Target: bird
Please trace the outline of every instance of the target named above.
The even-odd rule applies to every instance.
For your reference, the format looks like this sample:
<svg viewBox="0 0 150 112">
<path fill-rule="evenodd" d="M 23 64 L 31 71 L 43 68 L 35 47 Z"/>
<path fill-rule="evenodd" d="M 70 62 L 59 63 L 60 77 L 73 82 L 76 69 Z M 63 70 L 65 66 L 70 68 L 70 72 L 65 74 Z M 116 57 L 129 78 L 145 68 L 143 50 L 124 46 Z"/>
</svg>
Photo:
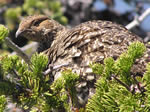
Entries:
<svg viewBox="0 0 150 112">
<path fill-rule="evenodd" d="M 24 18 L 19 25 L 19 27 L 16 33 L 16 37 L 20 36 L 20 35 L 32 41 L 35 41 L 39 43 L 39 47 L 37 52 L 43 52 L 48 56 L 49 60 L 49 64 L 58 65 L 67 63 L 68 64 L 67 68 L 72 69 L 72 71 L 80 75 L 82 81 L 77 85 L 77 89 L 78 106 L 82 106 L 86 104 L 89 97 L 91 97 L 94 93 L 95 86 L 94 85 L 98 76 L 92 73 L 92 71 L 89 65 L 92 62 L 100 63 L 103 64 L 104 59 L 111 56 L 115 60 L 124 52 L 126 51 L 129 45 L 133 42 L 138 41 L 142 42 L 142 39 L 140 37 L 128 30 L 123 26 L 109 21 L 95 20 L 85 22 L 78 25 L 72 28 L 67 27 L 62 25 L 56 21 L 44 15 L 35 15 L 29 16 Z M 143 74 L 145 71 L 147 58 L 148 50 L 144 56 L 147 57 L 136 61 L 136 62 L 130 71 L 134 74 Z M 53 73 L 55 79 L 61 76 L 62 68 Z"/>
</svg>

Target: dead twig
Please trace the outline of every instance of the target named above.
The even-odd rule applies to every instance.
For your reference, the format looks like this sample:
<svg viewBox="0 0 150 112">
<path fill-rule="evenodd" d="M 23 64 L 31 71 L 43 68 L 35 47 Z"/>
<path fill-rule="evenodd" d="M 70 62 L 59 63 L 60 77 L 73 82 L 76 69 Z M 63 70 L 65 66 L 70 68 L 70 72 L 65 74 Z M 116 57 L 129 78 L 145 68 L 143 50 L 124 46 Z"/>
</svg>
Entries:
<svg viewBox="0 0 150 112">
<path fill-rule="evenodd" d="M 29 44 L 24 46 L 25 47 L 19 48 L 23 51 L 25 51 L 29 49 L 37 46 L 38 44 L 35 42 L 33 42 Z M 17 53 L 15 51 L 11 53 L 11 55 L 15 55 Z"/>
<path fill-rule="evenodd" d="M 14 43 L 13 43 L 9 37 L 6 37 L 5 40 L 6 44 L 16 52 L 17 52 L 17 53 L 26 63 L 30 65 L 30 63 L 31 63 L 29 58 L 18 46 Z"/>
<path fill-rule="evenodd" d="M 61 69 L 59 68 L 65 67 L 69 65 L 70 65 L 70 63 L 67 63 L 59 65 L 52 66 L 54 65 L 48 65 L 50 66 L 44 73 L 43 71 L 43 75 L 47 75 L 48 74 L 54 70 Z"/>
<path fill-rule="evenodd" d="M 140 16 L 136 18 L 130 23 L 127 25 L 126 26 L 127 29 L 130 30 L 136 26 L 140 25 L 141 22 L 149 15 L 150 15 L 150 8 L 146 9 L 148 10 L 144 10 L 146 11 Z"/>
</svg>

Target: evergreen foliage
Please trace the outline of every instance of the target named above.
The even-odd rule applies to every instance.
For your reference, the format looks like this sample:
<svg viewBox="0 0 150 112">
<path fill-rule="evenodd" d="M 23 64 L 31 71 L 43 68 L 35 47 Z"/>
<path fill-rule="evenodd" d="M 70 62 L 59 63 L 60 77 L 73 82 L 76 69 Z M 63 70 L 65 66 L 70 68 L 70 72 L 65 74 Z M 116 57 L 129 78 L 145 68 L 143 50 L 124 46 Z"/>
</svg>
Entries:
<svg viewBox="0 0 150 112">
<path fill-rule="evenodd" d="M 60 109 L 64 109 L 68 111 L 66 112 L 71 112 L 72 108 L 76 105 L 74 105 L 76 101 L 76 93 L 75 86 L 77 82 L 78 78 L 79 80 L 79 75 L 78 75 L 74 73 L 69 69 L 62 71 L 62 76 L 56 80 L 55 80 L 51 86 L 51 90 L 53 91 L 53 94 L 50 94 L 46 93 L 47 98 L 52 99 L 52 101 L 45 100 L 47 101 L 47 102 L 46 106 L 48 107 L 49 106 L 49 110 L 51 110 L 50 108 L 54 108 L 54 107 L 58 109 L 58 108 Z"/>
<path fill-rule="evenodd" d="M 5 26 L 0 24 L 0 42 L 6 37 L 8 36 L 9 31 Z"/>
<path fill-rule="evenodd" d="M 95 95 L 93 95 L 91 99 L 89 99 L 88 103 L 86 106 L 87 111 L 90 112 L 131 112 L 135 111 L 144 112 L 149 111 L 149 107 L 148 102 L 149 102 L 148 98 L 149 94 L 148 89 L 147 89 L 149 86 L 146 87 L 146 93 L 145 91 L 142 80 L 138 81 L 136 76 L 132 76 L 131 72 L 130 71 L 136 59 L 141 57 L 146 49 L 143 43 L 138 42 L 134 42 L 129 46 L 127 51 L 125 53 L 121 54 L 119 58 L 115 61 L 111 58 L 106 58 L 104 61 L 104 65 L 99 65 L 100 70 L 104 68 L 103 72 L 99 75 L 102 76 L 97 80 L 96 85 L 96 91 Z M 148 63 L 147 70 L 147 71 L 143 78 L 147 83 L 150 74 L 149 73 L 150 66 Z M 97 68 L 91 68 L 94 70 Z"/>
<path fill-rule="evenodd" d="M 6 109 L 6 103 L 7 105 L 6 101 L 6 97 L 3 95 L 1 95 L 0 98 L 0 112 L 4 112 L 5 107 Z"/>
<path fill-rule="evenodd" d="M 52 83 L 49 75 L 43 75 L 43 72 L 46 67 L 48 62 L 48 58 L 44 54 L 40 53 L 42 54 L 34 54 L 31 58 L 31 65 L 28 65 L 22 60 L 17 56 L 7 56 L 9 55 L 2 56 L 2 59 L 0 63 L 4 74 L 3 75 L 1 74 L 0 91 L 0 95 L 4 95 L 11 96 L 12 100 L 22 107 L 23 109 L 33 111 L 40 110 L 46 112 L 50 110 L 57 109 L 64 109 L 64 108 L 69 111 L 74 104 L 75 100 L 75 89 L 76 81 L 78 80 L 79 76 L 71 71 L 72 70 L 66 70 L 62 72 L 62 76 Z M 67 101 L 70 101 L 70 105 L 68 105 Z"/>
</svg>

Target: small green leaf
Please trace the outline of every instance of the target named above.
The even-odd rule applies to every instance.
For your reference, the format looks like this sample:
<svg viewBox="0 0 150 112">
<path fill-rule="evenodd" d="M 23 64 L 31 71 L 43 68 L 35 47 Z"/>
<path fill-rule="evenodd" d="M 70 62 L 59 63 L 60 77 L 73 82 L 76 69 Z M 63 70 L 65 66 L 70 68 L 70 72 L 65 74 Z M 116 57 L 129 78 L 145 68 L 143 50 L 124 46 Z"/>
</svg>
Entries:
<svg viewBox="0 0 150 112">
<path fill-rule="evenodd" d="M 35 53 L 37 54 L 34 54 L 31 58 L 32 67 L 33 73 L 34 76 L 32 77 L 37 77 L 41 78 L 43 76 L 41 75 L 40 75 L 43 70 L 47 65 L 48 61 L 48 57 L 45 55 L 41 53 L 39 54 Z"/>
<path fill-rule="evenodd" d="M 0 42 L 6 37 L 8 36 L 9 32 L 8 28 L 7 28 L 3 25 L 0 24 Z"/>
<path fill-rule="evenodd" d="M 104 68 L 102 64 L 96 63 L 92 63 L 89 65 L 92 69 L 93 73 L 98 74 L 96 75 L 101 75 L 103 71 Z"/>
<path fill-rule="evenodd" d="M 4 112 L 5 106 L 6 108 L 6 103 L 7 101 L 5 96 L 3 95 L 1 95 L 0 98 L 0 112 Z"/>
<path fill-rule="evenodd" d="M 142 43 L 138 41 L 137 42 L 133 42 L 128 48 L 128 49 L 127 53 L 132 55 L 134 59 L 138 58 L 142 56 L 146 50 L 146 46 L 145 48 L 144 43 Z"/>
</svg>

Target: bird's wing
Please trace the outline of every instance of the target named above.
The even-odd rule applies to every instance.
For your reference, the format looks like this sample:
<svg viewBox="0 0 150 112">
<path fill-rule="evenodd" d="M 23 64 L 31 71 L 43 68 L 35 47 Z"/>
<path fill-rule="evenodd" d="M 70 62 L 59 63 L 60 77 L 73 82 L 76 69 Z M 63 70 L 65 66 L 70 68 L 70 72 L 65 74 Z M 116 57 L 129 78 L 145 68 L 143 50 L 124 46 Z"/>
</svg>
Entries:
<svg viewBox="0 0 150 112">
<path fill-rule="evenodd" d="M 114 58 L 118 57 L 122 52 L 126 50 L 128 46 L 131 42 L 139 40 L 139 37 L 135 35 L 129 31 L 125 28 L 117 24 L 107 21 L 88 21 L 90 22 L 83 23 L 69 30 L 60 36 L 58 41 L 48 50 L 48 54 L 50 58 L 51 62 L 53 62 L 57 60 L 59 58 L 63 59 L 66 57 L 72 57 L 72 59 L 77 59 L 82 60 L 83 64 L 88 61 L 102 61 L 105 57 L 109 57 L 110 56 Z"/>
</svg>

